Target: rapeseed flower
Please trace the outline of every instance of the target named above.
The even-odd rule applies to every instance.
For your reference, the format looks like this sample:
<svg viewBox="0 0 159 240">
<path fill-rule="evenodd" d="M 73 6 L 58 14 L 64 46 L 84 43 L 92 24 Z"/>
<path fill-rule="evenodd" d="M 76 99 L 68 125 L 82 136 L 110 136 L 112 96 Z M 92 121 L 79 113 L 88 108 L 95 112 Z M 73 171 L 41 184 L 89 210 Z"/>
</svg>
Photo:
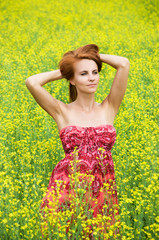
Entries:
<svg viewBox="0 0 159 240">
<path fill-rule="evenodd" d="M 0 174 L 0 235 L 2 239 L 42 239 L 41 228 L 41 223 L 44 227 L 44 236 L 48 234 L 47 226 L 55 239 L 66 239 L 65 231 L 69 226 L 68 239 L 90 239 L 83 234 L 93 234 L 95 239 L 119 239 L 122 235 L 122 240 L 137 239 L 157 239 L 159 230 L 158 209 L 159 190 L 158 183 L 159 176 L 158 165 L 159 161 L 157 141 L 159 132 L 157 119 L 158 113 L 158 30 L 157 0 L 139 1 L 141 0 L 129 1 L 116 0 L 110 1 L 84 1 L 74 0 L 62 1 L 28 0 L 18 1 L 1 1 L 1 31 L 0 35 L 1 49 L 0 101 L 2 106 L 0 110 L 0 123 L 1 127 L 0 142 L 1 169 Z M 102 235 L 102 230 L 106 228 L 103 223 L 110 225 L 108 216 L 99 216 L 95 219 L 91 217 L 86 219 L 88 211 L 90 217 L 94 212 L 83 210 L 88 205 L 77 207 L 85 196 L 86 190 L 79 180 L 80 176 L 84 180 L 86 176 L 76 175 L 70 175 L 73 184 L 77 184 L 77 201 L 72 197 L 69 208 L 62 213 L 55 211 L 57 205 L 52 202 L 52 213 L 54 217 L 48 212 L 49 223 L 43 222 L 39 210 L 42 198 L 45 193 L 53 168 L 64 156 L 56 125 L 53 119 L 37 105 L 28 92 L 24 83 L 26 78 L 37 73 L 53 70 L 57 68 L 59 60 L 65 52 L 89 43 L 96 43 L 100 48 L 100 52 L 124 56 L 130 60 L 130 71 L 127 90 L 119 112 L 115 120 L 114 125 L 117 131 L 117 140 L 112 152 L 115 168 L 120 216 L 120 225 L 114 225 L 109 232 Z M 109 66 L 103 64 L 103 70 L 100 74 L 99 87 L 96 94 L 96 101 L 100 103 L 109 92 L 116 71 Z M 45 87 L 52 95 L 63 102 L 68 103 L 68 83 L 64 80 L 49 83 Z M 106 182 L 101 191 L 109 192 L 109 187 Z M 121 230 L 113 237 L 113 227 Z M 77 220 L 71 225 L 72 215 Z M 52 196 L 59 201 L 61 196 Z M 103 210 L 107 211 L 107 202 Z M 52 223 L 56 230 L 52 232 Z M 87 226 L 95 226 L 93 230 Z M 57 185 L 61 187 L 61 181 Z"/>
</svg>

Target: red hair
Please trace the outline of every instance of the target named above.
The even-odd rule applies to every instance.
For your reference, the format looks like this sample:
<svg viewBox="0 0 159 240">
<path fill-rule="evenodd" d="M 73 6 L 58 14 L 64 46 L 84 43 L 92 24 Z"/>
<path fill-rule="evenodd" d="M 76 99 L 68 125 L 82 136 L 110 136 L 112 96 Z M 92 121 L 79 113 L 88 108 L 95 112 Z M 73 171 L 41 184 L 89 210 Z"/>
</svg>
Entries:
<svg viewBox="0 0 159 240">
<path fill-rule="evenodd" d="M 94 60 L 96 63 L 98 67 L 98 72 L 100 72 L 102 67 L 102 61 L 100 60 L 99 49 L 97 45 L 93 44 L 89 44 L 81 47 L 73 51 L 69 51 L 64 54 L 63 57 L 59 63 L 59 66 L 62 76 L 68 80 L 69 80 L 74 77 L 74 71 L 73 64 L 79 60 L 82 59 L 87 59 Z M 76 100 L 77 96 L 77 91 L 75 86 L 70 83 L 69 86 L 69 98 L 70 102 L 72 102 Z"/>
</svg>

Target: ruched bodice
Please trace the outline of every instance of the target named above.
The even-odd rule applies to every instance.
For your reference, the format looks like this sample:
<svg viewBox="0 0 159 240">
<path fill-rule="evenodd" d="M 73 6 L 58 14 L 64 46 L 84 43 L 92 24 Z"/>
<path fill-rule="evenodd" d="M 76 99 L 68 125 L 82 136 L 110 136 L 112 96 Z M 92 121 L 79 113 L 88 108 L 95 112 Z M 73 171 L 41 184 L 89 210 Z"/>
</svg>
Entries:
<svg viewBox="0 0 159 240">
<path fill-rule="evenodd" d="M 60 131 L 60 136 L 65 154 L 69 154 L 73 151 L 76 146 L 79 150 L 86 154 L 96 151 L 99 148 L 103 148 L 107 151 L 110 151 L 115 142 L 116 138 L 116 132 L 115 128 L 111 125 L 100 125 L 102 126 L 92 127 L 86 127 L 72 126 L 68 126 L 64 128 Z"/>
<path fill-rule="evenodd" d="M 73 156 L 73 152 L 76 147 L 78 151 L 78 155 L 77 158 L 81 160 L 77 165 L 78 168 L 80 168 L 80 171 L 84 172 L 88 170 L 94 173 L 94 172 L 98 170 L 104 174 L 106 167 L 110 174 L 113 170 L 114 172 L 114 167 L 111 152 L 112 146 L 114 145 L 116 138 L 116 132 L 115 128 L 111 125 L 100 125 L 102 126 L 92 127 L 67 126 L 60 131 L 60 136 L 63 146 L 65 153 L 65 158 L 60 161 L 56 166 L 54 170 L 54 173 L 60 172 L 64 170 L 64 168 L 66 172 L 69 167 L 69 163 Z M 101 153 L 103 157 L 102 163 L 98 161 L 101 159 Z"/>
</svg>

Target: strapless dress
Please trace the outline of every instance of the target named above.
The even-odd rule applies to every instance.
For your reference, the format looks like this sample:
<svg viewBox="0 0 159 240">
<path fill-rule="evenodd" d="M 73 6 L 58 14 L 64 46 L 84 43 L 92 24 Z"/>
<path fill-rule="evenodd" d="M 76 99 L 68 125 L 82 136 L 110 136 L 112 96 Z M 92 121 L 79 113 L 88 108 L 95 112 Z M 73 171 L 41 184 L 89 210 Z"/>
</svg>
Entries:
<svg viewBox="0 0 159 240">
<path fill-rule="evenodd" d="M 76 168 L 75 171 L 86 176 L 92 176 L 91 188 L 86 188 L 86 192 L 85 197 L 89 191 L 89 197 L 91 194 L 92 200 L 86 200 L 89 205 L 88 209 L 93 209 L 93 217 L 97 217 L 98 214 L 109 216 L 109 224 L 111 225 L 115 223 L 115 216 L 119 215 L 118 208 L 118 204 L 117 191 L 115 179 L 114 166 L 112 157 L 111 150 L 116 140 L 116 131 L 114 126 L 107 124 L 94 127 L 82 127 L 73 125 L 64 127 L 59 134 L 63 147 L 65 153 L 65 157 L 61 160 L 58 163 L 53 170 L 49 183 L 47 190 L 46 196 L 44 197 L 41 205 L 41 209 L 46 207 L 51 209 L 52 205 L 51 203 L 54 201 L 51 195 L 53 191 L 55 196 L 58 188 L 58 193 L 60 192 L 59 189 L 61 189 L 61 195 L 59 199 L 59 205 L 57 211 L 62 211 L 65 204 L 69 208 L 70 204 L 70 200 L 69 195 L 72 188 L 74 188 L 70 182 L 70 176 L 73 172 L 72 164 L 75 160 L 76 164 Z M 80 179 L 78 183 L 78 188 L 83 187 L 83 179 L 80 185 Z"/>
</svg>

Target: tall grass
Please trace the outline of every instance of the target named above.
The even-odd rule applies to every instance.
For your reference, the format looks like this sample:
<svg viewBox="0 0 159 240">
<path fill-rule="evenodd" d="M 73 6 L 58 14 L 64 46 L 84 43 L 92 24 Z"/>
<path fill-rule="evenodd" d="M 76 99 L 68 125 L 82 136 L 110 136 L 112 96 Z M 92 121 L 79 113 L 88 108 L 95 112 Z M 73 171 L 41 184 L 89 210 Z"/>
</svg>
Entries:
<svg viewBox="0 0 159 240">
<path fill-rule="evenodd" d="M 25 85 L 25 79 L 30 76 L 41 72 L 50 71 L 57 68 L 62 55 L 67 51 L 89 43 L 94 43 L 98 45 L 101 53 L 120 55 L 128 58 L 130 62 L 130 70 L 127 91 L 114 124 L 117 132 L 117 140 L 112 152 L 115 168 L 115 173 L 118 190 L 119 205 L 121 228 L 120 233 L 123 239 L 157 239 L 159 234 L 159 208 L 158 175 L 159 177 L 157 140 L 158 134 L 158 37 L 158 0 L 145 0 L 124 1 L 120 0 L 105 1 L 101 0 L 69 1 L 57 0 L 52 1 L 41 0 L 37 1 L 33 0 L 15 1 L 7 0 L 0 3 L 1 14 L 0 49 L 0 100 L 1 104 L 0 113 L 1 121 L 0 150 L 1 154 L 0 167 L 0 239 L 41 239 L 39 207 L 46 190 L 51 173 L 54 167 L 64 156 L 56 125 L 53 119 L 38 106 L 28 91 Z M 108 65 L 103 65 L 103 69 L 100 75 L 100 81 L 98 90 L 96 94 L 96 101 L 101 102 L 109 92 L 116 71 Z M 56 98 L 68 103 L 68 82 L 63 79 L 46 85 L 45 88 Z M 62 240 L 68 237 L 62 235 Z M 59 235 L 54 239 L 61 239 Z"/>
</svg>

